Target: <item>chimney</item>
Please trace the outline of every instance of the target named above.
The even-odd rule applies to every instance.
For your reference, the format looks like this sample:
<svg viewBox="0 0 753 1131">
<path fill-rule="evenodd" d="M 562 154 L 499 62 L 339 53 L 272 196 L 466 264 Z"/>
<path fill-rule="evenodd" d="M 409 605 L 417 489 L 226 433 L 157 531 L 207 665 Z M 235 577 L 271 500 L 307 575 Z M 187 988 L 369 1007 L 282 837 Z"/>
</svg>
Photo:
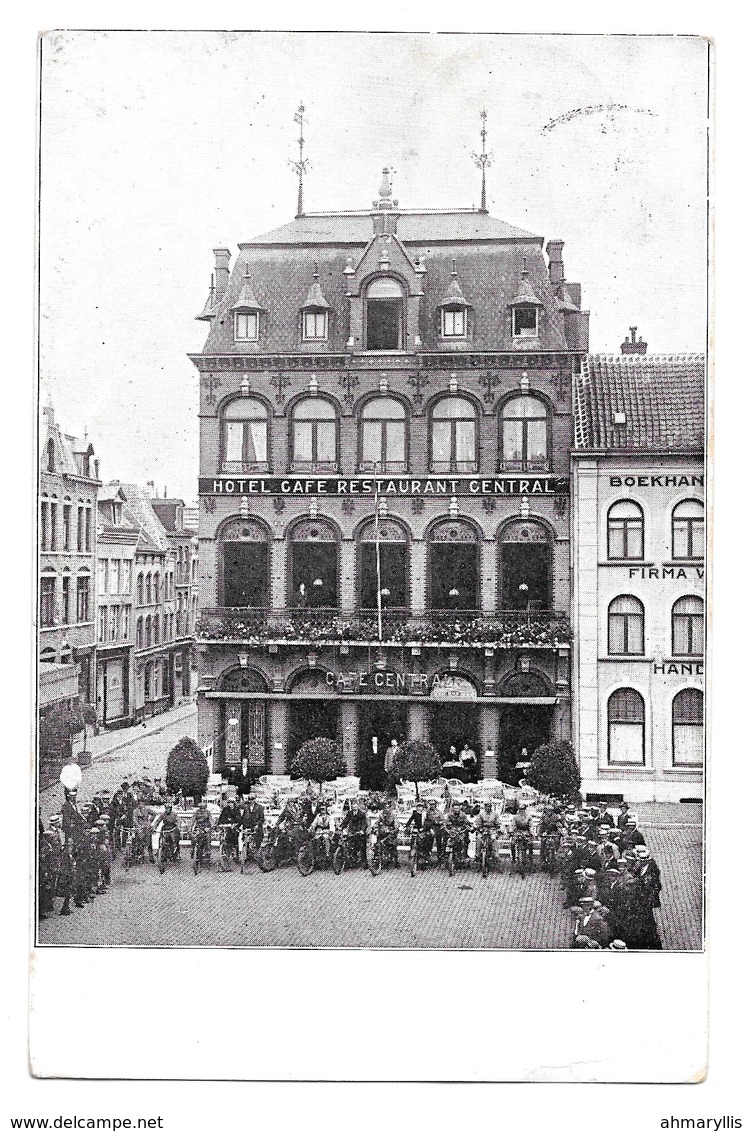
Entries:
<svg viewBox="0 0 753 1131">
<path fill-rule="evenodd" d="M 645 355 L 647 352 L 647 344 L 641 337 L 636 340 L 637 326 L 630 326 L 630 338 L 626 337 L 621 344 L 621 351 L 622 355 Z"/>
<path fill-rule="evenodd" d="M 228 249 L 220 248 L 216 248 L 212 250 L 215 257 L 215 293 L 217 298 L 221 297 L 226 293 L 230 272 L 230 262 L 231 254 Z"/>
<path fill-rule="evenodd" d="M 564 245 L 564 241 L 560 240 L 550 240 L 546 246 L 546 252 L 549 258 L 549 271 L 550 283 L 560 298 L 564 298 L 564 285 L 565 279 L 562 252 Z"/>
</svg>

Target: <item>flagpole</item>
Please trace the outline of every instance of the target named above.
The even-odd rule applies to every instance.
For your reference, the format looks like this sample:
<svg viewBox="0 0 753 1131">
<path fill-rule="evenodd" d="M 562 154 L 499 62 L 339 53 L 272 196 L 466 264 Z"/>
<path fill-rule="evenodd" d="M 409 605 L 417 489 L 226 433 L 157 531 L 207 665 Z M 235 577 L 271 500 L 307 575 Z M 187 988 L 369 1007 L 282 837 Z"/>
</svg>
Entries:
<svg viewBox="0 0 753 1131">
<path fill-rule="evenodd" d="M 382 606 L 381 563 L 379 532 L 379 491 L 377 484 L 375 495 L 375 547 L 376 563 L 377 585 L 377 608 L 378 638 L 381 645 L 383 635 L 382 620 Z"/>
</svg>

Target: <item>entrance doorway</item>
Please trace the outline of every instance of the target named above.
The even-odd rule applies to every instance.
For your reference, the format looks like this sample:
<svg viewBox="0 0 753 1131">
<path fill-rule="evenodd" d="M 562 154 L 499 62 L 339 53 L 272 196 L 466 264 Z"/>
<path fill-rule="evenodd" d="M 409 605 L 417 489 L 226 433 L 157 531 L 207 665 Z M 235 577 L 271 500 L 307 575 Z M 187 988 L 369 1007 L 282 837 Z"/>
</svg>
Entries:
<svg viewBox="0 0 753 1131">
<path fill-rule="evenodd" d="M 520 761 L 529 760 L 534 751 L 551 738 L 553 708 L 549 706 L 539 706 L 526 704 L 502 706 L 500 713 L 498 772 L 499 779 L 512 784 L 517 784 L 522 772 L 515 770 L 515 764 Z"/>
<path fill-rule="evenodd" d="M 432 705 L 430 709 L 429 736 L 431 742 L 439 753 L 440 761 L 445 761 L 448 757 L 451 745 L 455 747 L 458 756 L 466 744 L 475 752 L 480 764 L 481 760 L 479 753 L 479 711 L 476 705 L 454 702 Z"/>
<path fill-rule="evenodd" d="M 245 764 L 246 776 L 254 780 L 270 769 L 266 737 L 267 726 L 266 707 L 262 700 L 234 700 L 223 703 L 222 733 L 224 737 L 224 765 L 227 770 L 242 774 Z"/>
<path fill-rule="evenodd" d="M 383 789 L 387 784 L 387 779 L 384 769 L 385 756 L 393 738 L 400 744 L 407 737 L 407 705 L 383 700 L 360 704 L 358 708 L 358 740 L 359 746 L 358 771 L 361 781 L 361 789 Z M 378 741 L 374 752 L 374 737 Z"/>
<path fill-rule="evenodd" d="M 338 705 L 330 699 L 302 699 L 289 704 L 288 743 L 288 766 L 304 742 L 314 738 L 326 738 L 340 742 L 340 711 Z"/>
</svg>

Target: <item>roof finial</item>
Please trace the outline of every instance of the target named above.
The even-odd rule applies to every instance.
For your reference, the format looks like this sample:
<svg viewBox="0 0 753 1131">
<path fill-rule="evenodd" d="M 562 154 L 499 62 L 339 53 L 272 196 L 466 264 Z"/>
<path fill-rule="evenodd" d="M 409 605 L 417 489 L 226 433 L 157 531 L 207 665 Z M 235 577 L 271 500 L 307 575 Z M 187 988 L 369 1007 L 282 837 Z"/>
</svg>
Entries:
<svg viewBox="0 0 753 1131">
<path fill-rule="evenodd" d="M 305 106 L 301 103 L 294 117 L 294 121 L 299 125 L 299 136 L 298 140 L 299 154 L 298 162 L 290 162 L 291 166 L 298 177 L 298 193 L 296 218 L 303 216 L 303 177 L 308 170 L 310 164 L 308 159 L 304 159 L 303 154 L 304 139 L 303 130 Z"/>
<path fill-rule="evenodd" d="M 487 212 L 486 201 L 486 169 L 492 162 L 493 156 L 492 151 L 486 152 L 486 144 L 487 132 L 486 128 L 487 112 L 484 108 L 480 115 L 482 124 L 481 131 L 481 137 L 482 145 L 480 154 L 473 153 L 473 158 L 476 165 L 482 172 L 482 177 L 481 200 L 480 211 L 485 213 Z"/>
</svg>

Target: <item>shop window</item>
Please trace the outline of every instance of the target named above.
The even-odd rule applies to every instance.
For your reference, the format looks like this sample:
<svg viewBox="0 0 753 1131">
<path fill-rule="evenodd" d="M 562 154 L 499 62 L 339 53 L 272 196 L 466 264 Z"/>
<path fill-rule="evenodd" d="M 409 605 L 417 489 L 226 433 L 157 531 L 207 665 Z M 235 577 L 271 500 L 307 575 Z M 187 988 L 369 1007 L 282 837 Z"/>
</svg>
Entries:
<svg viewBox="0 0 753 1131">
<path fill-rule="evenodd" d="M 377 596 L 381 592 L 381 604 L 383 611 L 408 608 L 410 604 L 408 589 L 408 550 L 407 537 L 401 525 L 393 520 L 388 518 L 379 520 L 377 553 L 377 530 L 374 520 L 370 521 L 362 531 L 359 538 L 360 607 L 365 610 L 377 610 Z"/>
<path fill-rule="evenodd" d="M 247 312 L 241 311 L 236 311 L 234 323 L 236 341 L 258 341 L 259 335 L 259 311 L 253 311 Z"/>
<path fill-rule="evenodd" d="M 464 610 L 469 611 L 477 609 L 479 598 L 479 549 L 476 531 L 471 525 L 460 520 L 449 520 L 435 525 L 432 529 L 429 542 L 429 608 L 433 610 Z"/>
<path fill-rule="evenodd" d="M 371 399 L 366 403 L 361 414 L 361 451 L 360 470 L 386 474 L 399 473 L 407 471 L 406 445 L 406 412 L 402 403 L 394 398 L 382 396 Z"/>
<path fill-rule="evenodd" d="M 608 760 L 610 765 L 643 765 L 645 761 L 645 711 L 643 697 L 633 688 L 620 688 L 609 697 L 607 708 L 608 718 Z"/>
<path fill-rule="evenodd" d="M 335 471 L 337 467 L 337 422 L 335 408 L 329 401 L 321 397 L 306 397 L 294 406 L 292 414 L 293 433 L 292 442 L 292 471 L 317 472 Z"/>
<path fill-rule="evenodd" d="M 339 603 L 338 582 L 338 546 L 334 530 L 327 523 L 317 520 L 303 520 L 294 527 L 290 537 L 289 563 L 290 605 L 296 609 L 337 608 Z"/>
<path fill-rule="evenodd" d="M 269 547 L 267 531 L 262 524 L 253 520 L 238 519 L 223 527 L 219 540 L 220 591 L 223 606 L 234 608 L 246 607 L 263 609 L 269 606 Z"/>
<path fill-rule="evenodd" d="M 700 597 L 692 596 L 685 596 L 675 602 L 672 609 L 672 651 L 674 656 L 702 656 L 704 651 L 704 610 L 703 601 Z"/>
<path fill-rule="evenodd" d="M 366 349 L 372 351 L 396 351 L 404 348 L 404 301 L 402 288 L 396 280 L 391 278 L 380 278 L 375 280 L 368 286 L 366 294 Z"/>
<path fill-rule="evenodd" d="M 230 473 L 268 471 L 268 411 L 263 402 L 254 398 L 244 397 L 233 400 L 223 411 L 222 422 L 223 447 L 222 460 L 223 470 Z"/>
<path fill-rule="evenodd" d="M 84 623 L 90 621 L 90 577 L 87 575 L 80 575 L 77 579 L 77 623 Z"/>
<path fill-rule="evenodd" d="M 607 556 L 609 560 L 642 560 L 644 555 L 644 518 L 642 508 L 636 503 L 629 500 L 623 500 L 613 504 L 609 509 L 607 519 L 607 537 L 608 541 Z"/>
<path fill-rule="evenodd" d="M 610 604 L 608 610 L 608 654 L 613 655 L 642 655 L 644 651 L 644 608 L 640 600 L 632 596 L 626 595 L 615 598 Z"/>
<path fill-rule="evenodd" d="M 56 580 L 54 575 L 46 575 L 41 577 L 40 582 L 40 626 L 44 628 L 53 626 L 55 622 L 55 588 Z"/>
<path fill-rule="evenodd" d="M 694 498 L 678 503 L 673 510 L 672 519 L 672 559 L 691 560 L 703 560 L 705 549 L 705 521 L 703 504 Z"/>
<path fill-rule="evenodd" d="M 503 527 L 500 537 L 499 555 L 500 571 L 499 600 L 501 608 L 511 610 L 524 610 L 528 613 L 551 608 L 551 570 L 552 550 L 550 537 L 546 528 L 538 522 L 514 520 Z"/>
<path fill-rule="evenodd" d="M 546 472 L 550 468 L 549 445 L 549 424 L 547 408 L 544 403 L 536 397 L 525 395 L 509 398 L 503 406 L 501 414 L 501 446 L 500 469 L 504 471 L 525 471 Z"/>
<path fill-rule="evenodd" d="M 435 403 L 431 411 L 431 469 L 434 474 L 461 473 L 474 473 L 477 469 L 477 416 L 473 405 L 463 397 L 451 396 L 440 399 Z"/>
<path fill-rule="evenodd" d="M 673 766 L 683 766 L 698 767 L 702 765 L 704 752 L 704 713 L 703 694 L 700 689 L 686 688 L 677 693 L 672 702 L 672 718 Z"/>
</svg>

